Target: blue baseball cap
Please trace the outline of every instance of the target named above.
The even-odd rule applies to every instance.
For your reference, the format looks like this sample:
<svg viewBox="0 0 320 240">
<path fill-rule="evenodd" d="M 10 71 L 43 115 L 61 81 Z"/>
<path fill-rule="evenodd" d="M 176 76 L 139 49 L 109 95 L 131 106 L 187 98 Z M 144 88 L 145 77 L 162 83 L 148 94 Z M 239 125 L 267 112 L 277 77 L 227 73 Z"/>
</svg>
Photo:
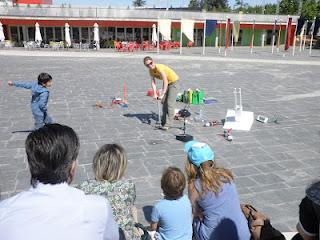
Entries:
<svg viewBox="0 0 320 240">
<path fill-rule="evenodd" d="M 204 162 L 211 160 L 214 161 L 214 153 L 208 144 L 196 141 L 188 141 L 184 146 L 184 151 L 187 153 L 189 161 L 191 162 L 198 167 Z"/>
</svg>

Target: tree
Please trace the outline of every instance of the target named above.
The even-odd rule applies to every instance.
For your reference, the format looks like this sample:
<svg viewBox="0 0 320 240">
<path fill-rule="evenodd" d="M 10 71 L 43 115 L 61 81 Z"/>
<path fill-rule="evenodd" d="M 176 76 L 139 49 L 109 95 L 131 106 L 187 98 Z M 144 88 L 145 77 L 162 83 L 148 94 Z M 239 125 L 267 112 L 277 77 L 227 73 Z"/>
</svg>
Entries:
<svg viewBox="0 0 320 240">
<path fill-rule="evenodd" d="M 245 10 L 249 5 L 247 4 L 249 3 L 247 3 L 242 0 L 236 0 L 235 3 L 234 8 L 238 11 L 236 12 L 241 11 Z"/>
<path fill-rule="evenodd" d="M 197 0 L 190 0 L 188 7 L 190 9 L 197 10 L 201 9 L 200 6 L 200 2 Z"/>
<path fill-rule="evenodd" d="M 257 14 L 261 14 L 263 11 L 264 7 L 261 5 L 256 5 L 254 6 L 248 6 L 247 9 L 247 13 Z"/>
<path fill-rule="evenodd" d="M 314 0 L 304 0 L 302 6 L 301 17 L 307 20 L 313 20 L 314 17 L 320 17 L 320 1 Z"/>
<path fill-rule="evenodd" d="M 228 5 L 228 0 L 204 0 L 205 4 L 204 6 L 207 11 L 218 10 L 225 10 L 229 8 Z"/>
<path fill-rule="evenodd" d="M 301 17 L 308 20 L 313 20 L 314 17 L 320 17 L 320 1 L 318 0 L 301 0 L 302 2 Z M 294 15 L 298 14 L 300 0 L 281 0 L 280 5 L 280 14 L 290 15 Z"/>
<path fill-rule="evenodd" d="M 228 4 L 228 0 L 190 0 L 189 4 L 189 8 L 191 9 L 195 9 L 202 10 L 212 11 L 216 10 L 223 11 L 229 8 Z"/>
<path fill-rule="evenodd" d="M 281 0 L 280 5 L 279 13 L 281 14 L 288 15 L 296 15 L 298 12 L 299 4 L 299 0 Z"/>
<path fill-rule="evenodd" d="M 277 4 L 266 4 L 265 7 L 265 12 L 263 13 L 268 14 L 276 14 L 277 6 Z"/>
<path fill-rule="evenodd" d="M 133 6 L 136 7 L 143 7 L 146 3 L 146 1 L 144 0 L 134 0 L 133 2 Z"/>
</svg>

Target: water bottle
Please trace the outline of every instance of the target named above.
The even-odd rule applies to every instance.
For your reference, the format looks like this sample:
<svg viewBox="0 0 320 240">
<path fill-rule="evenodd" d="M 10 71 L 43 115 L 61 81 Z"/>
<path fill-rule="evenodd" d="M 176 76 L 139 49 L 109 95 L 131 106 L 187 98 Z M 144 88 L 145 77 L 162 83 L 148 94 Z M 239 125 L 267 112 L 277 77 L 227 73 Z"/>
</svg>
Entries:
<svg viewBox="0 0 320 240">
<path fill-rule="evenodd" d="M 197 122 L 204 122 L 203 118 L 203 114 L 201 109 L 200 108 L 199 114 L 198 114 L 194 117 L 194 121 Z"/>
</svg>

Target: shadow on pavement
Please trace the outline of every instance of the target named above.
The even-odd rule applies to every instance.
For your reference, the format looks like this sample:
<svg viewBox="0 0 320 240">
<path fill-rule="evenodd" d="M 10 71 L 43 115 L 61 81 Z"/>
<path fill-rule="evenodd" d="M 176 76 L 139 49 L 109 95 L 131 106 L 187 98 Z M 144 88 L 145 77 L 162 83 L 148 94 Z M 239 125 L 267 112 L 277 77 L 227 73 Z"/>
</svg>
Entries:
<svg viewBox="0 0 320 240">
<path fill-rule="evenodd" d="M 156 113 L 152 112 L 150 113 L 145 113 L 129 114 L 131 113 L 127 114 L 124 114 L 125 117 L 133 118 L 137 118 L 142 123 L 146 124 L 151 125 L 151 122 L 152 120 L 157 121 L 158 119 L 158 115 Z"/>
</svg>

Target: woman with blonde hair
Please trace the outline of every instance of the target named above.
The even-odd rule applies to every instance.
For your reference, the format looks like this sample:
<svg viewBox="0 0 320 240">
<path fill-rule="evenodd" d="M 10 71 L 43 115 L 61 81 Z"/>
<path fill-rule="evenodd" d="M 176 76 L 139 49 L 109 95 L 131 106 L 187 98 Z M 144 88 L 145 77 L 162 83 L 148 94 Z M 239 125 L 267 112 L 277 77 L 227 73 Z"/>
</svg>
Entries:
<svg viewBox="0 0 320 240">
<path fill-rule="evenodd" d="M 79 187 L 87 194 L 94 194 L 104 196 L 110 202 L 113 212 L 114 217 L 119 226 L 123 230 L 126 240 L 139 239 L 140 235 L 135 229 L 134 225 L 137 220 L 136 207 L 135 209 L 134 204 L 136 197 L 135 185 L 132 181 L 123 179 L 123 176 L 127 166 L 127 158 L 124 150 L 119 144 L 105 144 L 95 154 L 93 161 L 93 168 L 95 176 L 95 180 L 88 180 L 82 183 Z"/>
<path fill-rule="evenodd" d="M 208 145 L 204 143 L 194 141 L 186 142 L 184 149 L 187 154 L 187 159 L 185 167 L 188 183 L 188 192 L 193 211 L 193 233 L 196 240 L 250 240 L 250 234 L 247 222 L 241 210 L 236 188 L 233 182 L 233 176 L 231 171 L 217 166 L 214 157 L 214 153 Z"/>
</svg>

